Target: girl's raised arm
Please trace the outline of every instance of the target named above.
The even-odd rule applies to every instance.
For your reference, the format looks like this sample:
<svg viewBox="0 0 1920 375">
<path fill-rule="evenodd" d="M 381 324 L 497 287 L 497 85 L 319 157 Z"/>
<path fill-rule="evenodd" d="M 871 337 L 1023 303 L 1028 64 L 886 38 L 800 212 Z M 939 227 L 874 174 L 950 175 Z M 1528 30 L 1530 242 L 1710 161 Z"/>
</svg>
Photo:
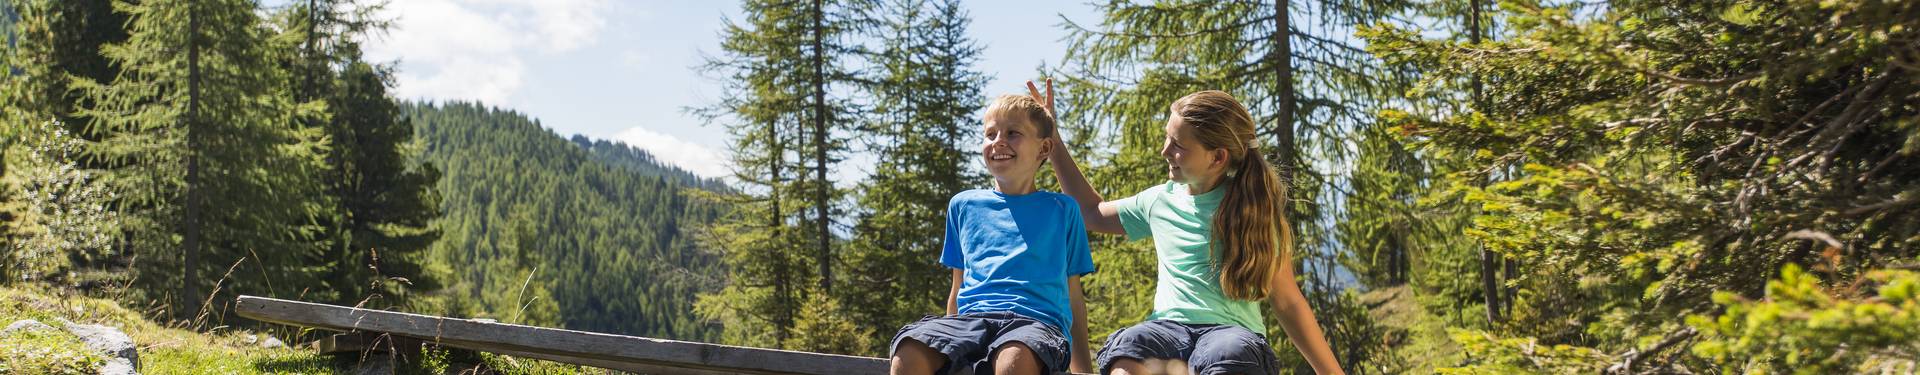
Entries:
<svg viewBox="0 0 1920 375">
<path fill-rule="evenodd" d="M 1086 227 L 1093 232 L 1112 234 L 1126 234 L 1119 218 L 1117 205 L 1106 201 L 1095 191 L 1072 158 L 1060 132 L 1056 130 L 1052 140 L 1052 150 L 1049 160 L 1064 193 L 1073 197 L 1079 205 Z M 1032 81 L 1027 81 L 1027 87 L 1032 97 L 1041 103 L 1048 115 L 1058 119 L 1053 110 L 1053 92 L 1052 81 L 1049 77 L 1046 81 L 1046 92 L 1044 97 Z"/>
</svg>

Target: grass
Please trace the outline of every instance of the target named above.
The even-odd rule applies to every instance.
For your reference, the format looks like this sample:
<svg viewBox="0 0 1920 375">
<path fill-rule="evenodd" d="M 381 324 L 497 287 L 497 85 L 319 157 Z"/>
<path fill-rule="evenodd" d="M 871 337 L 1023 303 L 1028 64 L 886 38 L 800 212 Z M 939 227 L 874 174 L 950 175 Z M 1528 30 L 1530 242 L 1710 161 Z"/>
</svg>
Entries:
<svg viewBox="0 0 1920 375">
<path fill-rule="evenodd" d="M 359 358 L 321 355 L 311 350 L 291 347 L 265 348 L 256 343 L 268 336 L 259 333 L 218 327 L 202 332 L 157 323 L 108 299 L 85 296 L 63 289 L 25 283 L 0 287 L 0 327 L 22 319 L 32 319 L 59 328 L 63 319 L 83 324 L 99 324 L 118 328 L 131 337 L 139 349 L 140 373 L 148 374 L 327 374 L 352 372 Z M 0 337 L 0 375 L 21 374 L 90 374 L 106 357 L 86 349 L 78 339 L 59 331 L 39 334 L 18 334 Z M 481 373 L 494 374 L 592 374 L 606 371 L 551 362 L 456 350 L 429 350 L 420 362 L 398 366 L 399 374 Z M 283 327 L 272 335 L 284 339 L 300 333 Z M 382 356 L 368 360 L 386 360 Z"/>
<path fill-rule="evenodd" d="M 1371 309 L 1370 314 L 1374 320 L 1404 334 L 1388 344 L 1393 348 L 1394 363 L 1401 367 L 1376 369 L 1383 373 L 1434 373 L 1437 368 L 1451 366 L 1460 362 L 1464 356 L 1458 344 L 1454 343 L 1445 330 L 1447 323 L 1444 318 L 1430 313 L 1412 287 L 1401 286 L 1371 291 L 1362 297 L 1363 302 L 1375 307 Z"/>
</svg>

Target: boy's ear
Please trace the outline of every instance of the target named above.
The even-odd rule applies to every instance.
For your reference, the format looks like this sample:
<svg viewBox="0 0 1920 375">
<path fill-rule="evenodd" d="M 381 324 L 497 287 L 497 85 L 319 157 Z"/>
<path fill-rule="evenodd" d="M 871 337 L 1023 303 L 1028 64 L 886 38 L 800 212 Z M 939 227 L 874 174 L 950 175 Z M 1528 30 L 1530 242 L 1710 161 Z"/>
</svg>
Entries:
<svg viewBox="0 0 1920 375">
<path fill-rule="evenodd" d="M 1052 147 L 1054 143 L 1051 137 L 1046 137 L 1048 138 L 1043 138 L 1041 151 L 1040 152 L 1040 157 L 1043 161 L 1049 158 L 1052 151 Z M 1058 137 L 1058 134 L 1053 135 Z"/>
</svg>

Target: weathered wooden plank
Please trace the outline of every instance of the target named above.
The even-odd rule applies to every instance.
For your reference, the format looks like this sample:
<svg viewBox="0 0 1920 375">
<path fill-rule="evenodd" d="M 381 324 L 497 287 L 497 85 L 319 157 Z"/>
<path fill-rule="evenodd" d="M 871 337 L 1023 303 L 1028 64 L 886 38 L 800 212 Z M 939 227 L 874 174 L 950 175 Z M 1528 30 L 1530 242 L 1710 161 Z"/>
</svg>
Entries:
<svg viewBox="0 0 1920 375">
<path fill-rule="evenodd" d="M 236 311 L 241 316 L 266 322 L 350 332 L 367 331 L 414 337 L 441 345 L 620 370 L 664 374 L 695 374 L 702 375 L 734 373 L 791 374 L 879 374 L 887 372 L 888 364 L 885 359 L 720 345 L 547 328 L 365 309 L 250 296 L 242 296 L 237 300 Z"/>
</svg>

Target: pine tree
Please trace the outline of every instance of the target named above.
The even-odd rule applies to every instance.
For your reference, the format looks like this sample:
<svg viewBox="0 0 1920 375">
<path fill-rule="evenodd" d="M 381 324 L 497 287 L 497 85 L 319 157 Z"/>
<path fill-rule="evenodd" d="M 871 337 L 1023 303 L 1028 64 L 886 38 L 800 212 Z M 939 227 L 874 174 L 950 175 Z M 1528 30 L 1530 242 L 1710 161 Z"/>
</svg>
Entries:
<svg viewBox="0 0 1920 375">
<path fill-rule="evenodd" d="M 303 126 L 322 129 L 330 141 L 326 155 L 325 192 L 336 206 L 320 218 L 328 248 L 325 284 L 315 298 L 336 303 L 364 306 L 369 298 L 383 298 L 383 304 L 403 305 L 408 289 L 430 291 L 440 286 L 423 267 L 426 248 L 438 238 L 440 232 L 429 224 L 439 216 L 437 198 L 432 189 L 439 175 L 433 164 L 416 164 L 409 146 L 415 132 L 388 91 L 392 84 L 392 71 L 365 61 L 361 54 L 361 38 L 386 26 L 371 16 L 384 4 L 369 5 L 330 0 L 309 0 L 292 6 L 277 16 L 282 33 L 275 37 L 290 73 L 285 86 L 296 100 L 323 105 L 325 109 L 299 117 Z"/>
<path fill-rule="evenodd" d="M 722 47 L 726 54 L 709 60 L 703 70 L 720 77 L 728 91 L 719 103 L 696 111 L 713 122 L 726 122 L 734 138 L 733 157 L 742 195 L 718 198 L 736 207 L 728 218 L 706 230 L 707 246 L 724 250 L 729 272 L 727 289 L 701 298 L 703 316 L 724 322 L 726 341 L 737 344 L 786 346 L 800 308 L 811 293 L 830 293 L 836 261 L 833 214 L 844 194 L 829 177 L 848 145 L 844 133 L 857 117 L 856 102 L 837 93 L 860 79 L 842 64 L 859 50 L 849 36 L 865 29 L 867 4 L 853 1 L 753 1 L 742 3 L 749 22 L 745 26 L 728 20 Z"/>
<path fill-rule="evenodd" d="M 315 208 L 326 205 L 316 177 L 321 168 L 319 133 L 297 127 L 292 119 L 294 103 L 275 87 L 284 72 L 274 65 L 265 43 L 268 31 L 249 1 L 151 1 L 116 3 L 130 18 L 128 40 L 104 47 L 101 52 L 124 71 L 110 83 L 82 81 L 89 102 L 82 112 L 101 139 L 90 152 L 113 166 L 105 179 L 125 195 L 115 205 L 123 217 L 129 246 L 138 258 L 141 283 L 150 300 L 175 300 L 170 311 L 182 318 L 197 318 L 201 304 L 232 299 L 207 296 L 215 292 L 290 296 L 314 280 L 319 249 L 313 241 Z"/>
<path fill-rule="evenodd" d="M 6 92 L 0 94 L 9 115 L 12 124 L 26 124 L 55 119 L 65 124 L 68 132 L 86 139 L 92 139 L 87 131 L 87 122 L 79 117 L 78 111 L 86 97 L 74 87 L 74 80 L 108 81 L 120 73 L 100 51 L 103 45 L 125 41 L 128 33 L 122 26 L 127 16 L 113 11 L 110 0 L 18 0 L 5 4 L 6 32 L 9 52 L 5 57 L 8 70 Z M 82 165 L 94 164 L 83 160 Z"/>
<path fill-rule="evenodd" d="M 848 273 L 842 281 L 839 306 L 851 310 L 856 327 L 900 327 L 924 315 L 944 310 L 949 271 L 939 264 L 947 203 L 954 193 L 982 186 L 984 179 L 974 168 L 976 154 L 967 151 L 980 121 L 974 116 L 984 102 L 981 92 L 986 76 L 972 69 L 982 50 L 965 36 L 970 21 L 958 1 L 901 0 L 887 3 L 882 48 L 873 60 L 881 64 L 875 83 L 869 88 L 876 100 L 875 115 L 861 132 L 867 138 L 868 151 L 880 161 L 860 189 L 858 222 L 844 256 Z M 875 342 L 863 354 L 884 356 L 888 342 Z"/>
<path fill-rule="evenodd" d="M 1911 213 L 1920 177 L 1909 165 L 1920 130 L 1910 98 L 1919 88 L 1907 57 L 1916 53 L 1912 39 L 1914 4 L 1865 2 L 1773 3 L 1731 1 L 1504 4 L 1487 18 L 1512 29 L 1499 40 L 1436 39 L 1409 28 L 1389 27 L 1365 37 L 1389 63 L 1419 70 L 1431 85 L 1407 98 L 1410 103 L 1473 103 L 1472 111 L 1407 113 L 1387 121 L 1433 160 L 1454 163 L 1430 191 L 1433 199 L 1457 199 L 1479 208 L 1461 233 L 1522 267 L 1502 274 L 1501 323 L 1455 335 L 1473 360 L 1468 371 L 1672 373 L 1714 368 L 1726 372 L 1876 372 L 1876 357 L 1911 366 L 1910 324 L 1901 323 L 1914 309 L 1899 285 L 1911 285 L 1911 272 L 1893 271 L 1920 255 L 1919 221 Z M 1822 283 L 1802 269 L 1817 269 Z"/>
</svg>

